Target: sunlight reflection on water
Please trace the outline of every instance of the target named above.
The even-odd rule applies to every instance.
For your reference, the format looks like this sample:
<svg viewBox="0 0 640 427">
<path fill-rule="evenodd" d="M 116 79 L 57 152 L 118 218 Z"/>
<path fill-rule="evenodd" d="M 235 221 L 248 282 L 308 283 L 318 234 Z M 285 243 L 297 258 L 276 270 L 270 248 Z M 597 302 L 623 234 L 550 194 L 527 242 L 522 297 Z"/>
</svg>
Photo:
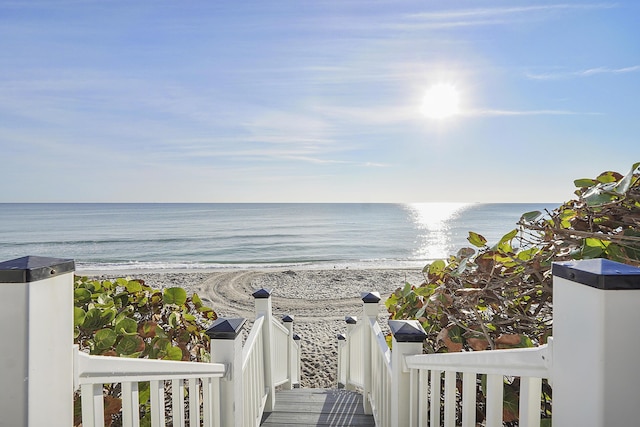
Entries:
<svg viewBox="0 0 640 427">
<path fill-rule="evenodd" d="M 418 241 L 418 248 L 413 256 L 419 259 L 435 259 L 447 257 L 450 254 L 453 244 L 449 231 L 450 227 L 450 222 L 456 218 L 461 212 L 473 204 L 467 203 L 413 203 L 406 206 L 417 229 L 421 231 L 417 237 Z"/>
</svg>

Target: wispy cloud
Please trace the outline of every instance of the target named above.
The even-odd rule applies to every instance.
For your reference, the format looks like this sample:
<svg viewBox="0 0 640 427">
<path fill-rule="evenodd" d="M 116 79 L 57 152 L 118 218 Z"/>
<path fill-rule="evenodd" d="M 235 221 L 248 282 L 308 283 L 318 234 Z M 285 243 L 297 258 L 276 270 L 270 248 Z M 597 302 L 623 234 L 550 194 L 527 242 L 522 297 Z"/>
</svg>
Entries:
<svg viewBox="0 0 640 427">
<path fill-rule="evenodd" d="M 431 12 L 410 14 L 406 16 L 408 25 L 413 22 L 415 26 L 419 26 L 423 28 L 440 28 L 495 25 L 500 24 L 512 23 L 516 18 L 530 18 L 537 13 L 541 13 L 558 11 L 611 9 L 618 6 L 614 3 L 585 3 L 579 4 L 564 3 L 558 4 L 510 7 L 481 8 L 457 10 L 447 10 L 439 12 Z"/>
<path fill-rule="evenodd" d="M 462 115 L 475 117 L 483 117 L 516 116 L 542 116 L 565 115 L 601 115 L 601 113 L 587 112 L 581 112 L 565 110 L 511 110 L 489 109 L 480 109 L 476 110 L 470 110 L 462 113 Z"/>
<path fill-rule="evenodd" d="M 592 68 L 583 70 L 559 72 L 541 73 L 527 73 L 525 77 L 535 80 L 554 80 L 576 78 L 581 78 L 604 74 L 622 74 L 640 72 L 640 65 L 636 65 L 620 68 L 602 67 Z"/>
</svg>

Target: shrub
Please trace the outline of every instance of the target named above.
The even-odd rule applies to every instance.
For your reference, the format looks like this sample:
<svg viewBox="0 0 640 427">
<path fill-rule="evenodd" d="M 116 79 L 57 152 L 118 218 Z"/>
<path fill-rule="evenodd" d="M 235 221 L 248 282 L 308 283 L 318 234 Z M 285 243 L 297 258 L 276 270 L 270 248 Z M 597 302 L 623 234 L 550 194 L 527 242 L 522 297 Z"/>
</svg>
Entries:
<svg viewBox="0 0 640 427">
<path fill-rule="evenodd" d="M 205 333 L 205 324 L 217 318 L 215 311 L 205 305 L 196 293 L 189 297 L 183 288 L 175 287 L 158 290 L 145 285 L 144 281 L 121 278 L 113 280 L 92 280 L 86 277 L 76 277 L 74 283 L 74 338 L 80 349 L 93 355 L 209 362 L 209 338 Z M 117 422 L 121 404 L 119 385 L 105 385 L 105 425 L 111 425 L 113 421 Z M 139 400 L 142 417 L 141 425 L 147 424 L 149 416 L 149 393 L 148 382 L 139 385 Z M 80 398 L 76 396 L 74 407 L 76 426 L 81 423 Z"/>
</svg>

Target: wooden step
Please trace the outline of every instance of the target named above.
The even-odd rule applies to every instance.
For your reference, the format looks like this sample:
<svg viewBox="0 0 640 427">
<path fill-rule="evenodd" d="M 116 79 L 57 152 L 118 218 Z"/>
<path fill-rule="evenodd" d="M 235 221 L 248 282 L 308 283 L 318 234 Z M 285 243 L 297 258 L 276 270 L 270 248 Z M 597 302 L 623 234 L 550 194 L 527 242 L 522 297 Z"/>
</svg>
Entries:
<svg viewBox="0 0 640 427">
<path fill-rule="evenodd" d="M 273 412 L 264 414 L 261 425 L 266 427 L 273 426 L 375 426 L 373 416 L 363 414 L 362 395 L 355 392 L 338 389 L 294 389 L 275 392 L 276 404 Z"/>
</svg>

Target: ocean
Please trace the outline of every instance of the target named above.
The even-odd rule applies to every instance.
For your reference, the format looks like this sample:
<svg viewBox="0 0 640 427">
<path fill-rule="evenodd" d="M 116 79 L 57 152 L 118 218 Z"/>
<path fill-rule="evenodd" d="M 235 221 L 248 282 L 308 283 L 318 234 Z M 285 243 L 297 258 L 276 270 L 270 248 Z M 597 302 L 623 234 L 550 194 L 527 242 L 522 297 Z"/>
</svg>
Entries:
<svg viewBox="0 0 640 427">
<path fill-rule="evenodd" d="M 445 257 L 470 244 L 466 241 L 469 231 L 480 233 L 492 243 L 514 228 L 522 213 L 534 210 L 553 210 L 559 204 L 474 204 L 452 203 L 398 204 L 96 204 L 17 204 L 0 204 L 0 261 L 31 255 L 75 259 L 78 271 L 157 270 L 252 268 L 257 267 L 360 268 L 421 267 L 432 260 Z"/>
</svg>

